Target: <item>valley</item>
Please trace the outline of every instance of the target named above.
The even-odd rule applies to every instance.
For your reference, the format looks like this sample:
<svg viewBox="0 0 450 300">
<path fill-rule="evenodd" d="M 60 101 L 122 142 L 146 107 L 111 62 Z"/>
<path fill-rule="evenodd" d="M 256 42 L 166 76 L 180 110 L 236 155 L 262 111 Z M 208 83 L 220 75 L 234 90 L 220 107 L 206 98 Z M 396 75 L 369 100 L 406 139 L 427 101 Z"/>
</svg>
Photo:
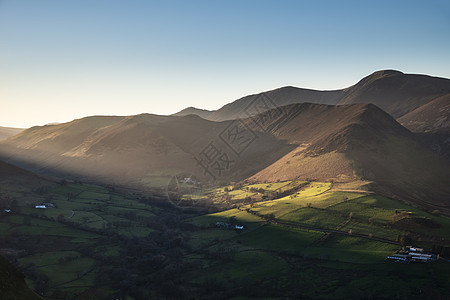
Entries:
<svg viewBox="0 0 450 300">
<path fill-rule="evenodd" d="M 32 189 L 2 181 L 2 207 L 8 206 L 11 211 L 7 213 L 2 209 L 0 220 L 1 253 L 13 261 L 26 276 L 28 284 L 37 292 L 51 298 L 65 297 L 90 300 L 93 294 L 100 298 L 112 295 L 134 299 L 145 297 L 208 297 L 227 298 L 233 296 L 257 297 L 267 292 L 275 297 L 307 295 L 311 298 L 327 296 L 336 299 L 373 295 L 376 291 L 367 292 L 363 286 L 377 278 L 376 290 L 384 297 L 420 296 L 420 290 L 432 289 L 437 296 L 448 293 L 448 263 L 442 260 L 431 264 L 405 265 L 386 261 L 386 257 L 400 250 L 402 246 L 412 244 L 439 253 L 448 258 L 450 247 L 450 218 L 428 213 L 414 207 L 365 191 L 362 187 L 351 192 L 329 182 L 295 180 L 261 183 L 242 183 L 218 187 L 204 187 L 200 189 L 190 189 L 188 194 L 179 195 L 178 207 L 155 195 L 148 195 L 78 182 L 40 182 Z M 155 286 L 161 275 L 175 285 L 168 289 Z M 244 229 L 230 229 L 216 225 L 218 223 L 242 225 Z M 326 293 L 310 288 L 310 284 L 327 286 Z M 339 270 L 340 276 L 332 280 L 327 278 Z M 47 208 L 39 209 L 34 206 L 47 202 Z M 379 278 L 391 274 L 388 280 Z M 291 289 L 291 285 L 298 285 L 299 289 Z M 436 275 L 432 278 L 428 277 L 429 272 Z M 208 210 L 219 211 L 207 214 Z M 260 288 L 262 282 L 266 288 Z"/>
<path fill-rule="evenodd" d="M 450 289 L 450 1 L 179 1 L 75 1 L 0 1 L 0 300 L 392 300 L 449 300 Z"/>
<path fill-rule="evenodd" d="M 386 70 L 373 73 L 351 87 L 334 91 L 319 91 L 287 87 L 244 97 L 213 111 L 189 108 L 170 116 L 143 114 L 127 116 L 93 116 L 11 132 L 0 141 L 0 254 L 15 266 L 1 265 L 0 272 L 17 268 L 26 280 L 3 281 L 9 286 L 8 295 L 14 295 L 13 285 L 28 286 L 35 294 L 23 288 L 31 299 L 41 296 L 46 299 L 299 299 L 424 299 L 445 299 L 449 293 L 450 225 L 450 164 L 447 156 L 449 80 Z M 401 260 L 394 261 L 387 256 L 400 255 L 405 246 L 421 247 L 434 257 L 425 263 Z"/>
</svg>

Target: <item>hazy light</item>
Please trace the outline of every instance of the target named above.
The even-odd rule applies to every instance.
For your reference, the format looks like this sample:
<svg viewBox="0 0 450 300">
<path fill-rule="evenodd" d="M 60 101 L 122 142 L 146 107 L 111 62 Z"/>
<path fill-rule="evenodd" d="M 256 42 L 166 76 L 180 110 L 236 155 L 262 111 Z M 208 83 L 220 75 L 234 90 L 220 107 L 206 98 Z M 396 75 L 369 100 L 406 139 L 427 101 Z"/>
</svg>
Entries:
<svg viewBox="0 0 450 300">
<path fill-rule="evenodd" d="M 379 1 L 375 3 L 355 1 L 169 1 L 54 1 L 0 1 L 0 125 L 22 127 L 53 122 L 62 122 L 93 114 L 125 115 L 143 113 L 170 114 L 189 106 L 213 110 L 242 96 L 287 85 L 319 89 L 335 89 L 347 87 L 372 72 L 381 69 L 396 69 L 410 73 L 421 73 L 450 78 L 450 38 L 449 6 L 442 1 Z"/>
</svg>

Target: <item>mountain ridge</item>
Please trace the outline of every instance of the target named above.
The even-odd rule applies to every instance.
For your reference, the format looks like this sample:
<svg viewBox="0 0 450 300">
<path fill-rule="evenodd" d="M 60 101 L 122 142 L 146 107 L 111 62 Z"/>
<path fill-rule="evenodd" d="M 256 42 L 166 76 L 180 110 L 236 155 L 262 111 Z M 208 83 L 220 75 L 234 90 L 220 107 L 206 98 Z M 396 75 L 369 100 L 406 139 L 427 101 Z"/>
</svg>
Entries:
<svg viewBox="0 0 450 300">
<path fill-rule="evenodd" d="M 24 130 L 26 129 L 22 128 L 6 127 L 5 127 L 0 126 L 0 140 L 3 140 L 11 136 L 18 134 Z"/>
<path fill-rule="evenodd" d="M 304 103 L 308 102 L 322 104 L 330 104 L 335 105 L 361 103 L 373 103 L 393 116 L 397 119 L 437 98 L 450 93 L 450 79 L 418 74 L 408 74 L 395 70 L 379 70 L 363 78 L 353 85 L 342 89 L 334 90 L 321 90 L 305 89 L 291 86 L 287 86 L 264 92 L 245 96 L 225 105 L 216 111 L 211 111 L 206 115 L 200 115 L 201 117 L 216 121 L 229 120 L 248 117 L 245 113 L 245 109 L 258 97 L 266 96 L 270 102 L 267 109 L 294 103 Z M 198 108 L 192 108 L 189 113 L 195 113 Z"/>
<path fill-rule="evenodd" d="M 447 162 L 442 161 L 430 151 L 418 143 L 412 133 L 401 125 L 391 116 L 373 104 L 356 104 L 336 105 L 301 103 L 277 107 L 246 119 L 215 122 L 194 115 L 180 116 L 161 116 L 149 114 L 114 118 L 92 117 L 52 126 L 33 127 L 16 136 L 0 142 L 0 154 L 9 161 L 45 174 L 68 174 L 77 178 L 134 187 L 164 187 L 173 175 L 180 174 L 194 174 L 204 182 L 220 180 L 224 182 L 246 180 L 261 182 L 294 179 L 312 179 L 345 182 L 359 180 L 373 182 L 372 187 L 383 195 L 395 197 L 433 209 L 437 207 L 446 212 L 449 205 L 447 200 L 450 174 Z M 207 154 L 215 148 L 222 157 L 222 171 L 211 165 L 212 170 L 202 169 Z M 235 145 L 237 132 L 246 133 L 243 146 Z M 210 176 L 215 169 L 220 171 Z"/>
</svg>

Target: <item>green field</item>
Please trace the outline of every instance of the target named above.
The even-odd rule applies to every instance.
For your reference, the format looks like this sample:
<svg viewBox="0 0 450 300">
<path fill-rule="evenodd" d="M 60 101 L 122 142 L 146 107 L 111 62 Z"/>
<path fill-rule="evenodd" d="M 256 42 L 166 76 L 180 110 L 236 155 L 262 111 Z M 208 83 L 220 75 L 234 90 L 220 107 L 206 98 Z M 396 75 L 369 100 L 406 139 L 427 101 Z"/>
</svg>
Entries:
<svg viewBox="0 0 450 300">
<path fill-rule="evenodd" d="M 450 280 L 448 263 L 442 262 L 425 265 L 404 265 L 385 262 L 385 258 L 401 248 L 401 244 L 408 236 L 408 242 L 430 249 L 432 245 L 447 245 L 450 238 L 450 218 L 434 215 L 392 199 L 362 192 L 334 192 L 332 183 L 320 182 L 286 181 L 273 183 L 230 185 L 223 187 L 208 187 L 195 195 L 198 204 L 208 204 L 216 212 L 206 213 L 199 209 L 190 211 L 162 204 L 157 206 L 103 187 L 85 184 L 55 184 L 40 195 L 25 189 L 16 190 L 16 197 L 22 200 L 12 213 L 0 215 L 0 236 L 6 252 L 20 244 L 16 257 L 19 266 L 27 276 L 27 283 L 37 291 L 45 287 L 46 295 L 58 298 L 92 299 L 93 292 L 100 297 L 122 297 L 130 299 L 179 298 L 281 298 L 339 299 L 420 297 L 420 290 L 434 289 L 440 296 L 447 293 Z M 244 226 L 243 230 L 218 226 L 216 222 Z M 34 205 L 51 202 L 55 208 L 35 209 Z"/>
<path fill-rule="evenodd" d="M 399 238 L 411 233 L 391 220 L 397 211 L 409 211 L 407 218 L 419 217 L 431 219 L 435 222 L 441 224 L 439 228 L 429 229 L 428 233 L 438 237 L 449 233 L 448 218 L 435 216 L 397 201 L 380 196 L 349 192 L 330 192 L 331 183 L 311 182 L 298 191 L 278 199 L 258 202 L 232 209 L 191 219 L 190 222 L 204 228 L 195 233 L 192 243 L 198 246 L 207 247 L 208 243 L 215 244 L 219 241 L 223 243 L 227 241 L 233 244 L 238 240 L 240 249 L 244 246 L 250 249 L 287 252 L 308 257 L 357 263 L 383 263 L 386 256 L 391 254 L 400 248 Z M 228 222 L 232 216 L 237 224 L 246 226 L 242 232 L 215 227 L 214 222 Z M 288 185 L 292 186 L 292 182 L 282 182 L 283 183 L 249 185 L 243 188 L 250 187 L 261 189 L 273 190 Z M 286 226 L 282 225 L 267 224 L 267 218 L 292 225 Z M 338 230 L 342 234 L 327 233 L 326 230 Z M 419 245 L 427 245 L 423 240 L 415 242 Z M 417 233 L 425 229 L 417 227 Z M 238 194 L 240 190 L 232 192 Z M 382 240 L 374 240 L 372 237 Z"/>
<path fill-rule="evenodd" d="M 311 182 L 290 194 L 277 199 L 258 201 L 235 208 L 190 219 L 191 223 L 200 227 L 191 237 L 190 242 L 197 255 L 186 255 L 186 259 L 193 259 L 204 267 L 199 271 L 192 271 L 189 275 L 193 283 L 211 284 L 217 289 L 229 289 L 235 286 L 229 282 L 238 279 L 245 280 L 246 291 L 242 294 L 253 297 L 258 297 L 258 290 L 253 288 L 251 280 L 257 278 L 272 290 L 297 290 L 299 294 L 291 293 L 291 297 L 342 299 L 372 297 L 379 295 L 385 298 L 403 298 L 417 293 L 417 285 L 430 286 L 436 285 L 428 279 L 426 269 L 440 272 L 437 289 L 442 291 L 450 277 L 441 270 L 449 270 L 447 263 L 413 266 L 414 272 L 410 273 L 406 266 L 401 266 L 400 271 L 385 261 L 386 256 L 391 255 L 401 247 L 399 240 L 400 236 L 419 233 L 426 229 L 419 226 L 410 232 L 393 221 L 393 216 L 400 211 L 410 212 L 405 218 L 428 218 L 439 224 L 438 228 L 428 228 L 430 242 L 441 235 L 446 236 L 450 231 L 449 218 L 436 216 L 394 200 L 376 195 L 352 192 L 332 192 L 330 183 Z M 249 185 L 227 193 L 234 196 L 241 195 L 250 187 L 270 192 L 284 187 L 288 190 L 292 189 L 293 182 Z M 214 222 L 233 222 L 246 227 L 243 231 L 217 227 Z M 217 188 L 214 193 L 210 193 L 209 197 L 219 197 L 226 193 L 224 188 Z M 424 239 L 414 241 L 415 245 L 427 247 L 430 243 Z M 222 258 L 221 263 L 210 260 L 211 254 Z M 266 266 L 270 266 L 270 276 L 264 272 Z M 326 232 L 323 230 L 338 230 L 340 234 Z M 209 280 L 205 273 L 214 275 Z M 255 275 L 250 277 L 248 269 Z M 382 238 L 377 241 L 371 237 Z M 278 225 L 272 222 L 283 222 Z M 268 295 L 267 289 L 262 289 Z"/>
<path fill-rule="evenodd" d="M 128 238 L 148 236 L 154 229 L 147 227 L 144 222 L 150 218 L 154 217 L 157 209 L 102 187 L 85 184 L 69 184 L 54 184 L 42 195 L 33 193 L 26 189 L 21 189 L 15 194 L 21 201 L 18 207 L 10 213 L 0 215 L 0 235 L 7 244 L 9 238 L 15 236 L 24 236 L 22 247 L 26 247 L 28 255 L 21 254 L 18 260 L 19 264 L 34 274 L 41 274 L 48 277 L 47 287 L 50 294 L 57 293 L 79 294 L 95 286 L 96 271 L 94 266 L 99 263 L 95 257 L 99 255 L 114 257 L 119 257 L 123 246 L 117 242 L 106 244 L 102 242 L 102 237 L 109 231 Z M 42 285 L 39 280 L 27 279 L 30 286 L 37 289 Z M 43 203 L 52 203 L 55 207 L 43 209 L 37 209 L 33 206 Z M 79 247 L 83 249 L 90 248 L 98 250 L 90 251 L 89 256 L 78 252 Z"/>
</svg>

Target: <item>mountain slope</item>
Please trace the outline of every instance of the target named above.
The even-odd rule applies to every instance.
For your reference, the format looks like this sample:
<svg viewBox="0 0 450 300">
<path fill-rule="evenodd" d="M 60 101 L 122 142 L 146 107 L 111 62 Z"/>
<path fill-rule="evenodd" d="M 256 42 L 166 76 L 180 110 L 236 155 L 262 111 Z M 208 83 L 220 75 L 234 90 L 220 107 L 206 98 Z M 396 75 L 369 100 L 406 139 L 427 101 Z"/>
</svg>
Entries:
<svg viewBox="0 0 450 300">
<path fill-rule="evenodd" d="M 5 127 L 1 127 L 0 125 L 0 140 L 3 140 L 9 137 L 17 134 L 23 131 L 25 129 L 19 128 Z"/>
<path fill-rule="evenodd" d="M 172 115 L 173 116 L 179 116 L 196 115 L 202 118 L 206 119 L 215 111 L 212 111 L 200 109 L 193 107 L 188 107 Z"/>
<path fill-rule="evenodd" d="M 8 300 L 22 299 L 25 300 L 37 300 L 42 298 L 37 295 L 32 291 L 28 287 L 25 282 L 24 277 L 18 270 L 5 259 L 0 255 L 0 295 L 1 299 Z"/>
<path fill-rule="evenodd" d="M 4 179 L 13 177 L 17 176 L 30 177 L 34 177 L 36 176 L 32 173 L 28 171 L 10 164 L 3 161 L 0 161 L 0 179 Z"/>
<path fill-rule="evenodd" d="M 448 163 L 417 142 L 412 134 L 379 108 L 371 104 L 363 105 L 328 106 L 307 104 L 283 107 L 283 116 L 265 125 L 265 129 L 278 137 L 300 146 L 270 166 L 251 177 L 254 182 L 284 180 L 296 178 L 343 181 L 362 180 L 372 182 L 372 190 L 387 196 L 408 201 L 429 209 L 442 209 L 449 213 L 450 177 L 450 167 Z M 262 113 L 258 118 L 267 119 Z"/>
<path fill-rule="evenodd" d="M 143 114 L 118 119 L 98 127 L 100 117 L 91 117 L 55 126 L 34 127 L 13 138 L 0 142 L 0 151 L 3 157 L 17 164 L 45 174 L 66 174 L 125 185 L 154 186 L 165 187 L 171 177 L 179 173 L 197 174 L 202 180 L 240 178 L 244 178 L 273 162 L 294 147 L 278 140 L 269 134 L 262 133 L 252 145 L 250 150 L 237 157 L 220 137 L 232 122 L 212 122 L 193 115 L 181 117 Z M 217 147 L 223 159 L 228 156 L 227 168 L 212 176 L 202 168 L 197 160 L 211 142 Z M 230 168 L 230 164 L 241 166 L 235 169 Z M 257 158 L 253 157 L 254 154 L 258 154 Z"/>
<path fill-rule="evenodd" d="M 439 97 L 420 107 L 402 116 L 397 120 L 405 127 L 414 132 L 441 132 L 450 133 L 450 94 Z"/>
<path fill-rule="evenodd" d="M 410 112 L 440 96 L 450 93 L 450 80 L 448 79 L 433 77 L 424 75 L 408 74 L 392 70 L 385 70 L 376 72 L 364 78 L 355 85 L 347 89 L 344 97 L 340 100 L 338 104 L 366 103 L 370 103 L 374 104 L 390 114 L 396 119 Z"/>
<path fill-rule="evenodd" d="M 224 106 L 218 110 L 213 112 L 207 116 L 207 119 L 215 121 L 231 120 L 239 118 L 246 118 L 250 115 L 252 115 L 277 107 L 295 103 L 301 103 L 336 104 L 343 97 L 343 90 L 331 91 L 318 91 L 288 86 L 262 93 L 246 96 Z"/>
<path fill-rule="evenodd" d="M 203 182 L 222 182 L 237 181 L 249 178 L 254 181 L 272 181 L 298 178 L 305 179 L 332 180 L 338 182 L 363 181 L 372 182 L 371 188 L 381 194 L 411 202 L 426 208 L 449 212 L 450 179 L 450 168 L 447 161 L 442 160 L 416 141 L 415 136 L 382 110 L 371 104 L 330 105 L 303 103 L 279 107 L 242 120 L 215 122 L 206 120 L 194 115 L 181 117 L 144 114 L 126 117 L 92 117 L 54 126 L 33 127 L 0 143 L 0 153 L 14 163 L 47 174 L 68 174 L 79 178 L 136 187 L 165 187 L 174 175 L 188 176 L 193 174 Z"/>
<path fill-rule="evenodd" d="M 285 87 L 253 95 L 246 96 L 228 104 L 216 111 L 208 112 L 193 108 L 189 108 L 178 113 L 175 115 L 195 114 L 213 121 L 221 121 L 247 117 L 273 108 L 295 103 L 340 104 L 373 103 L 396 118 L 400 117 L 428 103 L 434 99 L 450 93 L 450 79 L 434 77 L 425 75 L 407 74 L 393 70 L 382 70 L 369 75 L 354 85 L 344 89 L 331 91 L 321 91 L 289 87 Z"/>
</svg>

